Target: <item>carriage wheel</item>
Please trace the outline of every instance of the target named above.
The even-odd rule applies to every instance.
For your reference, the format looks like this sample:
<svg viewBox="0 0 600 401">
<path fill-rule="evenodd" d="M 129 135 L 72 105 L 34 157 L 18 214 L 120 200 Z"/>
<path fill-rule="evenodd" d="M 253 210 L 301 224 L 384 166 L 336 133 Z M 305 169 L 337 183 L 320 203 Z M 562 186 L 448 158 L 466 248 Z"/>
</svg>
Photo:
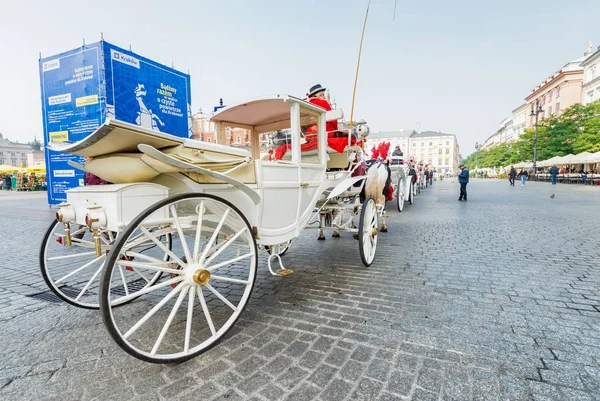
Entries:
<svg viewBox="0 0 600 401">
<path fill-rule="evenodd" d="M 100 234 L 101 248 L 102 252 L 100 256 L 96 255 L 93 235 L 86 226 L 71 225 L 72 244 L 67 247 L 64 225 L 55 220 L 49 227 L 44 236 L 39 256 L 39 262 L 42 276 L 47 285 L 54 294 L 64 301 L 75 306 L 88 309 L 99 309 L 99 292 L 100 274 L 106 262 L 107 254 L 115 240 L 115 233 L 103 230 Z M 128 291 L 140 290 L 151 285 L 158 280 L 160 273 L 142 274 L 130 267 L 125 269 L 121 278 L 127 283 Z M 163 236 L 160 240 L 170 249 L 170 236 Z M 143 253 L 147 251 L 146 247 L 137 247 L 136 252 Z M 121 301 L 116 296 L 113 302 L 118 305 L 128 301 Z M 163 253 L 162 258 L 169 257 Z"/>
<path fill-rule="evenodd" d="M 420 194 L 421 190 L 421 185 L 423 184 L 419 181 L 417 184 L 416 189 L 417 194 Z"/>
<path fill-rule="evenodd" d="M 100 296 L 100 307 L 104 323 L 115 342 L 124 350 L 136 358 L 153 363 L 168 363 L 185 361 L 211 348 L 232 328 L 248 302 L 255 281 L 258 258 L 257 245 L 248 221 L 234 205 L 218 197 L 207 194 L 183 194 L 163 200 L 148 208 L 132 221 L 114 244 L 101 279 Z M 149 244 L 158 244 L 158 240 L 152 233 L 151 229 L 172 234 L 173 251 L 160 247 L 171 257 L 168 262 L 149 257 L 134 264 L 141 271 L 159 272 L 164 273 L 159 281 L 151 287 L 145 289 L 137 301 L 115 309 L 111 301 L 119 287 L 117 278 L 123 264 L 121 259 L 128 255 L 131 238 L 139 238 Z"/>
<path fill-rule="evenodd" d="M 397 186 L 397 197 L 396 195 L 397 203 L 397 207 L 399 212 L 402 212 L 404 207 L 405 195 L 404 191 L 405 189 L 405 179 L 403 178 L 399 178 Z"/>
<path fill-rule="evenodd" d="M 411 182 L 409 188 L 409 193 L 408 198 L 409 204 L 411 204 L 412 205 L 414 201 L 414 184 L 411 179 Z"/>
<path fill-rule="evenodd" d="M 372 197 L 368 197 L 362 205 L 359 226 L 359 247 L 361 259 L 363 263 L 367 267 L 371 265 L 374 259 L 376 250 L 378 233 L 378 216 L 376 203 Z"/>
</svg>

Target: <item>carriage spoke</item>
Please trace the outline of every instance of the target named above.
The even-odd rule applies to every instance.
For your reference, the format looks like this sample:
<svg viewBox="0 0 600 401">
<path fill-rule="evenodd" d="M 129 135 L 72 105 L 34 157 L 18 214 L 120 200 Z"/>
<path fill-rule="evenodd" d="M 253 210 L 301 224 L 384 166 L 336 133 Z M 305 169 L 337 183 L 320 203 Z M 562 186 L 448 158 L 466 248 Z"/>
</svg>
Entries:
<svg viewBox="0 0 600 401">
<path fill-rule="evenodd" d="M 226 219 L 231 209 L 226 209 L 222 217 L 217 226 L 204 250 L 199 258 L 198 263 L 201 263 L 206 257 L 207 253 L 212 246 Z"/>
<path fill-rule="evenodd" d="M 134 267 L 132 267 L 133 271 L 143 279 L 148 284 L 152 283 L 150 282 L 152 281 L 148 279 Z"/>
<path fill-rule="evenodd" d="M 229 301 L 213 287 L 208 283 L 207 282 L 206 286 L 209 290 L 215 294 L 220 300 L 230 307 L 233 311 L 237 312 L 237 307 L 235 306 Z"/>
<path fill-rule="evenodd" d="M 92 284 L 100 272 L 101 272 L 104 265 L 104 261 L 83 288 L 75 299 L 77 302 L 82 297 Z"/>
<path fill-rule="evenodd" d="M 253 253 L 248 253 L 232 259 L 222 262 L 216 264 L 205 268 L 207 270 L 210 272 L 226 265 L 232 264 L 239 261 L 250 257 L 254 255 Z"/>
<path fill-rule="evenodd" d="M 83 256 L 87 256 L 94 255 L 97 253 L 94 251 L 90 251 L 92 252 L 87 252 L 79 253 L 71 255 L 60 256 L 52 257 L 47 258 L 47 261 L 51 261 L 67 259 L 80 257 Z"/>
<path fill-rule="evenodd" d="M 129 294 L 128 285 L 127 285 L 123 270 L 123 269 L 120 265 L 119 268 L 119 272 L 121 277 L 123 288 L 124 288 L 125 296 L 128 296 Z"/>
<path fill-rule="evenodd" d="M 174 269 L 164 266 L 167 265 L 173 265 L 169 262 L 161 262 L 161 265 L 140 262 L 124 260 L 120 260 L 115 264 L 119 266 L 132 267 L 136 267 L 149 270 L 177 274 L 182 274 L 182 270 Z"/>
<path fill-rule="evenodd" d="M 161 242 L 150 233 L 145 227 L 141 226 L 138 228 L 149 238 L 162 250 L 170 256 L 175 261 L 181 266 L 185 266 L 186 264 L 176 255 L 170 250 Z"/>
<path fill-rule="evenodd" d="M 186 286 L 180 293 L 178 298 L 169 315 L 155 343 L 153 348 L 150 353 L 154 355 L 157 351 L 175 316 L 175 315 L 179 308 L 187 293 L 190 286 Z"/>
<path fill-rule="evenodd" d="M 172 285 L 184 280 L 184 276 L 178 276 L 171 279 L 165 281 L 159 284 L 155 284 L 151 286 L 145 288 L 133 294 L 118 299 L 121 303 L 140 296 Z"/>
<path fill-rule="evenodd" d="M 202 287 L 198 287 L 198 291 L 197 293 L 206 319 L 212 334 L 212 336 L 216 336 L 216 331 L 206 303 L 202 289 Z"/>
<path fill-rule="evenodd" d="M 180 239 L 181 245 L 183 249 L 186 260 L 190 263 L 193 261 L 182 229 L 177 212 L 174 206 L 172 205 L 169 207 L 173 217 L 173 221 Z"/>
<path fill-rule="evenodd" d="M 184 351 L 186 354 L 189 350 L 189 348 L 191 329 L 193 316 L 193 312 L 195 300 L 195 286 L 191 286 L 189 293 L 188 301 L 188 305 L 186 325 L 185 334 L 184 347 Z"/>
<path fill-rule="evenodd" d="M 105 258 L 105 253 L 82 266 L 73 271 L 57 280 L 55 280 L 55 283 L 59 283 L 64 280 L 81 271 L 85 269 L 101 259 Z"/>
<path fill-rule="evenodd" d="M 175 295 L 181 291 L 184 287 L 185 283 L 181 282 L 166 296 L 139 320 L 136 324 L 129 329 L 122 337 L 126 339 L 138 329 L 150 318 L 159 310 Z"/>
<path fill-rule="evenodd" d="M 193 261 L 197 263 L 198 261 L 198 254 L 200 251 L 200 243 L 202 227 L 203 214 L 204 210 L 204 200 L 202 200 L 198 207 L 198 216 L 196 234 L 194 242 Z"/>
<path fill-rule="evenodd" d="M 142 254 L 135 252 L 129 251 L 125 251 L 124 253 L 126 257 L 132 257 L 146 260 L 150 262 L 161 263 L 159 264 L 164 264 L 165 262 L 164 260 L 149 256 L 149 255 Z"/>
<path fill-rule="evenodd" d="M 208 258 L 204 263 L 206 265 L 210 264 L 214 259 L 218 256 L 231 244 L 241 235 L 246 232 L 246 228 L 245 227 L 240 231 L 238 232 L 232 237 L 219 247 L 219 249 Z"/>
<path fill-rule="evenodd" d="M 238 284 L 242 284 L 246 285 L 250 282 L 247 280 L 243 280 L 231 278 L 220 276 L 215 275 L 211 275 L 211 279 L 215 279 L 216 280 L 230 282 Z"/>
</svg>

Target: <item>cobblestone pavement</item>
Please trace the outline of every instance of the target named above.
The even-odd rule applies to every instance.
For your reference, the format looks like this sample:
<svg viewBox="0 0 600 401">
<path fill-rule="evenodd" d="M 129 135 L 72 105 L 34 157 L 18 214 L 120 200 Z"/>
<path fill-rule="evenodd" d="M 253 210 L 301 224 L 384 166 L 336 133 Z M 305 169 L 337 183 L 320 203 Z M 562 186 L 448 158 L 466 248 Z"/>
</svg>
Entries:
<svg viewBox="0 0 600 401">
<path fill-rule="evenodd" d="M 348 234 L 318 242 L 314 231 L 303 233 L 283 259 L 296 273 L 284 278 L 271 277 L 262 264 L 251 301 L 235 327 L 218 346 L 190 361 L 176 365 L 153 365 L 136 360 L 115 345 L 105 330 L 98 311 L 86 310 L 30 296 L 47 291 L 38 270 L 38 249 L 44 232 L 55 212 L 47 208 L 44 194 L 0 193 L 0 237 L 3 243 L 0 267 L 0 399 L 96 400 L 244 400 L 600 400 L 600 271 L 599 266 L 600 188 L 534 183 L 511 188 L 506 181 L 476 180 L 468 185 L 469 203 L 457 202 L 458 184 L 446 181 L 434 183 L 400 214 L 390 205 L 387 234 L 382 232 L 375 262 L 369 269 L 361 265 L 357 242 Z"/>
</svg>

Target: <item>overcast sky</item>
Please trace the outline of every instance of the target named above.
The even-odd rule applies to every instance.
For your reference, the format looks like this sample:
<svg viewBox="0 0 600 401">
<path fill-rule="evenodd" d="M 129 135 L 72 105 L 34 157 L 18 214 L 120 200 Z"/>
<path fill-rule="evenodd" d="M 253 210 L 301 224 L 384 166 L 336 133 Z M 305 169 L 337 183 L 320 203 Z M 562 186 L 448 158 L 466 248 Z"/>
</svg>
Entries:
<svg viewBox="0 0 600 401">
<path fill-rule="evenodd" d="M 99 40 L 102 31 L 105 40 L 149 58 L 191 73 L 193 110 L 211 110 L 221 96 L 226 103 L 272 93 L 286 93 L 302 97 L 315 82 L 329 88 L 339 107 L 349 116 L 360 36 L 367 0 L 220 0 L 206 1 L 108 0 L 91 2 L 79 0 L 2 2 L 0 9 L 0 132 L 9 139 L 24 142 L 43 138 L 38 67 L 38 55 L 45 57 Z M 405 129 L 438 130 L 457 135 L 463 157 L 472 152 L 476 141 L 482 142 L 498 128 L 500 122 L 521 104 L 532 88 L 569 61 L 582 56 L 588 39 L 595 48 L 600 44 L 600 0 L 526 2 L 514 0 L 495 2 L 475 0 L 442 0 L 398 1 L 394 20 L 394 0 L 373 0 L 366 29 L 354 116 L 367 120 L 373 132 Z"/>
</svg>

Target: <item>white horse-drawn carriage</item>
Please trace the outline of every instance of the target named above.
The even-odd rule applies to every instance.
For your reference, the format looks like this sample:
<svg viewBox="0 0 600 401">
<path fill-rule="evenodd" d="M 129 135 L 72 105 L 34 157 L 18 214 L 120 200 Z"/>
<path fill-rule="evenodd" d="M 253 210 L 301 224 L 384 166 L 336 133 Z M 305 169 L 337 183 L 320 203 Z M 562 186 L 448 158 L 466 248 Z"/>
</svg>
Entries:
<svg viewBox="0 0 600 401">
<path fill-rule="evenodd" d="M 399 212 L 403 212 L 405 200 L 409 202 L 409 204 L 413 204 L 416 193 L 416 183 L 415 176 L 417 173 L 413 166 L 405 161 L 403 156 L 392 156 L 390 158 L 390 166 L 392 173 L 392 180 L 394 184 L 394 191 L 396 199 L 397 208 Z"/>
<path fill-rule="evenodd" d="M 326 121 L 343 117 L 340 111 L 329 112 L 292 96 L 274 95 L 226 107 L 212 118 L 216 125 L 216 144 L 174 137 L 117 121 L 108 121 L 95 132 L 80 142 L 52 147 L 58 150 L 92 158 L 84 165 L 73 165 L 113 183 L 108 185 L 79 187 L 67 191 L 67 202 L 61 204 L 57 216 L 45 235 L 40 254 L 42 274 L 49 287 L 63 300 L 79 307 L 100 309 L 105 326 L 116 343 L 128 353 L 145 361 L 163 363 L 187 360 L 209 349 L 233 326 L 248 302 L 256 277 L 259 250 L 269 250 L 267 265 L 273 275 L 284 276 L 293 272 L 282 265 L 281 255 L 308 224 L 316 221 L 320 230 L 350 231 L 358 236 L 360 258 L 367 267 L 372 263 L 376 252 L 379 223 L 383 206 L 368 194 L 361 203 L 359 196 L 368 175 L 356 175 L 364 154 L 351 131 L 330 139 L 325 131 Z M 290 137 L 273 152 L 268 152 L 269 134 L 283 131 Z"/>
</svg>

